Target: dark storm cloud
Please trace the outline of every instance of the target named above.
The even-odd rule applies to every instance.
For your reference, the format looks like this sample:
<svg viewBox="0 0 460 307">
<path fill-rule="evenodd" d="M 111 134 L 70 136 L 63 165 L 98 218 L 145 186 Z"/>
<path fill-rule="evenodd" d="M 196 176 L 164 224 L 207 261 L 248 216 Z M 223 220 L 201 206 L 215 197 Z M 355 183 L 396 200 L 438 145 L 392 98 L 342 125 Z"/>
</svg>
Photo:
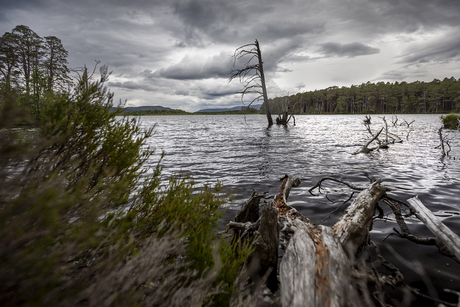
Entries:
<svg viewBox="0 0 460 307">
<path fill-rule="evenodd" d="M 230 23 L 240 15 L 239 8 L 230 1 L 210 0 L 189 0 L 187 1 L 177 1 L 173 2 L 174 13 L 181 18 L 186 25 L 203 30 L 209 30 Z"/>
<path fill-rule="evenodd" d="M 322 54 L 326 57 L 347 57 L 351 58 L 353 57 L 374 54 L 381 52 L 378 48 L 374 48 L 363 44 L 358 42 L 344 44 L 333 42 L 329 42 L 321 45 L 321 46 L 318 52 Z"/>
</svg>

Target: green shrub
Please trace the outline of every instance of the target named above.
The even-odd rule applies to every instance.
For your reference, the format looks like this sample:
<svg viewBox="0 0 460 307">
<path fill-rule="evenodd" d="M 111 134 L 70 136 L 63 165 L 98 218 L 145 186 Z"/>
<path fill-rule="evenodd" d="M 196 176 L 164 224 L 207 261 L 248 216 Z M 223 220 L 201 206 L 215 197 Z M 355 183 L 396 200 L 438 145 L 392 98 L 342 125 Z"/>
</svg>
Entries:
<svg viewBox="0 0 460 307">
<path fill-rule="evenodd" d="M 444 128 L 451 129 L 456 129 L 459 127 L 460 119 L 460 114 L 456 114 L 452 113 L 445 116 L 441 116 L 441 119 L 444 125 Z"/>
<path fill-rule="evenodd" d="M 34 305 L 87 305 L 91 306 L 140 305 L 196 305 L 206 302 L 227 304 L 236 276 L 250 249 L 246 248 L 236 254 L 234 246 L 224 238 L 216 239 L 216 228 L 225 198 L 220 196 L 221 184 L 196 191 L 192 178 L 177 176 L 171 177 L 168 183 L 161 183 L 161 168 L 159 163 L 149 176 L 144 165 L 154 151 L 146 146 L 146 140 L 152 136 L 152 129 L 143 132 L 137 118 L 119 117 L 121 111 L 110 112 L 113 95 L 103 86 L 108 76 L 107 68 L 102 67 L 100 80 L 92 81 L 86 69 L 82 72 L 73 91 L 62 93 L 50 92 L 40 98 L 39 128 L 32 138 L 12 127 L 15 120 L 0 123 L 0 131 L 4 137 L 0 138 L 0 298 L 3 306 Z M 2 106 L 18 105 L 15 95 L 7 95 L 2 102 Z M 1 117 L 8 117 L 15 113 L 3 106 Z"/>
</svg>

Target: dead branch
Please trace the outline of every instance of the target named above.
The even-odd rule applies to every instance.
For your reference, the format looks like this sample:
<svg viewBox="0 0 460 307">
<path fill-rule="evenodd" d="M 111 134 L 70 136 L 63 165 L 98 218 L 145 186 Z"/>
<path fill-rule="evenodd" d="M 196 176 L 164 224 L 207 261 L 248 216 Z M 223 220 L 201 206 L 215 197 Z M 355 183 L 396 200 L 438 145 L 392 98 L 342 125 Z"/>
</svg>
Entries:
<svg viewBox="0 0 460 307">
<path fill-rule="evenodd" d="M 414 211 L 417 218 L 421 220 L 434 235 L 449 249 L 454 256 L 454 259 L 458 262 L 460 262 L 460 238 L 451 230 L 447 227 L 429 210 L 428 210 L 418 198 L 419 197 L 415 197 L 407 200 L 409 204 Z"/>
<path fill-rule="evenodd" d="M 294 125 L 295 127 L 295 122 L 294 111 L 296 106 L 302 99 L 303 95 L 300 97 L 291 108 L 289 101 L 289 97 L 286 97 L 285 102 L 283 108 L 283 115 L 279 114 L 277 118 L 276 119 L 276 123 L 279 125 L 287 125 L 292 117 L 294 121 Z M 290 115 L 289 113 L 290 110 Z"/>
<path fill-rule="evenodd" d="M 355 155 L 361 153 L 368 153 L 376 149 L 378 149 L 378 147 L 374 148 L 368 148 L 369 145 L 376 139 L 377 139 L 380 134 L 383 130 L 384 128 L 382 127 L 380 131 L 369 140 L 360 150 L 354 153 Z"/>
<path fill-rule="evenodd" d="M 388 135 L 389 137 L 393 139 L 393 143 L 402 143 L 403 141 L 400 137 L 395 134 L 389 132 Z"/>
<path fill-rule="evenodd" d="M 332 215 L 333 214 L 342 208 L 345 204 L 349 202 L 353 196 L 354 196 L 355 192 L 352 192 L 347 200 L 343 201 L 342 204 L 335 209 L 326 217 L 319 222 L 319 223 L 323 223 L 325 220 L 329 219 Z"/>
<path fill-rule="evenodd" d="M 449 140 L 443 137 L 442 131 L 442 127 L 438 129 L 438 134 L 440 139 L 440 143 L 439 147 L 441 148 L 442 156 L 443 157 L 444 157 L 449 154 L 449 153 L 451 150 L 450 143 L 449 145 Z M 445 145 L 447 145 L 448 149 L 446 152 L 445 148 Z"/>
<path fill-rule="evenodd" d="M 389 143 L 388 136 L 388 126 L 387 122 L 385 118 L 385 115 L 382 120 L 384 121 L 385 127 L 385 141 L 380 143 L 379 146 L 379 148 L 388 148 Z"/>
<path fill-rule="evenodd" d="M 345 185 L 352 189 L 360 191 L 366 189 L 363 187 L 359 187 L 352 184 L 348 182 L 344 181 L 331 177 L 323 177 L 311 188 L 307 191 L 312 195 L 315 196 L 319 196 L 314 194 L 313 193 L 312 191 L 317 188 L 318 188 L 319 193 L 321 193 L 321 186 L 324 181 L 329 180 L 344 184 Z"/>
<path fill-rule="evenodd" d="M 397 126 L 398 118 L 394 113 L 391 118 L 392 123 L 393 127 L 396 127 Z M 392 118 L 395 117 L 395 119 Z"/>
<path fill-rule="evenodd" d="M 403 121 L 405 122 L 400 124 L 401 126 L 405 124 L 406 124 L 409 129 L 410 127 L 410 125 L 416 121 L 414 120 L 410 122 L 410 123 L 405 120 Z"/>
</svg>

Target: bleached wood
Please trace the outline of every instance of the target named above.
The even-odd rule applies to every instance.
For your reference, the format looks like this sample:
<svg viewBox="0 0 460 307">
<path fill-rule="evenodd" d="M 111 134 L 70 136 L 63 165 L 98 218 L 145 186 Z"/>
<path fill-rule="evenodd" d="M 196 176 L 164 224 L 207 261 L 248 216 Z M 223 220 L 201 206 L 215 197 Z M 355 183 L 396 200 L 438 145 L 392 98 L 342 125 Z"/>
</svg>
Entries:
<svg viewBox="0 0 460 307">
<path fill-rule="evenodd" d="M 303 223 L 299 222 L 297 229 L 291 239 L 282 259 L 280 266 L 280 270 L 281 300 L 282 306 L 305 306 L 306 302 L 312 302 L 315 296 L 316 289 L 315 273 L 316 251 L 314 243 L 309 235 L 308 229 Z"/>
<path fill-rule="evenodd" d="M 375 206 L 386 190 L 385 186 L 383 186 L 379 180 L 370 185 L 367 189 L 361 191 L 334 226 L 332 227 L 343 247 L 347 250 L 350 248 L 353 252 L 361 245 L 363 244 L 367 237 L 372 222 L 372 218 L 375 211 Z"/>
<path fill-rule="evenodd" d="M 296 231 L 291 239 L 283 257 L 280 267 L 281 300 L 282 306 L 346 306 L 349 301 L 351 291 L 350 274 L 351 265 L 341 245 L 337 240 L 334 232 L 330 227 L 316 225 L 312 223 L 306 223 L 298 219 L 292 222 L 296 227 Z"/>
<path fill-rule="evenodd" d="M 267 285 L 272 291 L 276 289 L 276 263 L 278 243 L 285 252 L 279 268 L 280 294 L 282 306 L 316 306 L 320 307 L 337 306 L 348 306 L 356 295 L 351 276 L 351 271 L 353 263 L 348 256 L 348 251 L 352 256 L 364 241 L 368 234 L 376 203 L 386 190 L 378 181 L 372 184 L 360 193 L 345 214 L 333 228 L 316 224 L 300 214 L 296 209 L 288 205 L 287 201 L 291 188 L 300 184 L 300 180 L 287 175 L 282 178 L 283 183 L 278 194 L 274 197 L 273 206 L 266 204 L 259 220 L 259 234 L 254 245 L 256 251 L 250 256 L 249 275 L 254 283 L 269 270 L 274 269 L 268 278 Z M 242 228 L 247 228 L 246 224 L 240 223 Z"/>
<path fill-rule="evenodd" d="M 416 215 L 439 240 L 447 246 L 454 255 L 456 260 L 460 262 L 460 240 L 459 236 L 450 229 L 438 218 L 422 203 L 418 197 L 414 197 L 407 200 L 412 209 L 414 210 Z"/>
</svg>

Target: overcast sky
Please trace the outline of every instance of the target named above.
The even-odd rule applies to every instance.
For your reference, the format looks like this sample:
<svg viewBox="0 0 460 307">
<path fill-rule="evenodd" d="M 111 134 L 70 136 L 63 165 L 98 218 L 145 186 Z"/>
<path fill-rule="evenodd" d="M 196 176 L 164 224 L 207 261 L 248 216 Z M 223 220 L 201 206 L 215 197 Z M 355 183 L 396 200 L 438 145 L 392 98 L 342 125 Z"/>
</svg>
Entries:
<svg viewBox="0 0 460 307">
<path fill-rule="evenodd" d="M 349 86 L 371 81 L 428 81 L 450 77 L 460 78 L 460 0 L 252 0 L 4 0 L 0 0 L 0 35 L 18 25 L 27 25 L 40 36 L 55 36 L 61 39 L 69 55 L 69 67 L 93 66 L 96 59 L 113 71 L 109 85 L 117 100 L 127 100 L 129 106 L 156 105 L 193 111 L 203 108 L 241 105 L 240 96 L 234 93 L 242 89 L 237 80 L 228 83 L 232 54 L 238 46 L 259 40 L 265 65 L 269 98 L 335 86 Z"/>
</svg>

